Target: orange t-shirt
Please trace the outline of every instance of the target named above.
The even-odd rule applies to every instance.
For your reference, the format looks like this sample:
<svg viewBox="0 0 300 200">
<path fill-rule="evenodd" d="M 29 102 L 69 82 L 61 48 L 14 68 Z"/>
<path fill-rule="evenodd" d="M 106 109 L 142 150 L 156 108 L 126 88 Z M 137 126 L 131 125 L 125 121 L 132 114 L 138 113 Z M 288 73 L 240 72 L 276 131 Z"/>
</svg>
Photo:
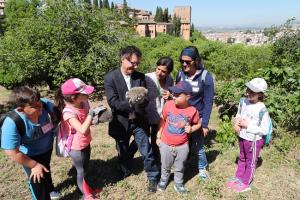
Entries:
<svg viewBox="0 0 300 200">
<path fill-rule="evenodd" d="M 90 129 L 88 129 L 87 133 L 83 134 L 78 133 L 74 128 L 72 128 L 68 121 L 71 118 L 76 118 L 82 123 L 84 122 L 88 114 L 89 108 L 89 104 L 90 103 L 86 102 L 83 104 L 83 108 L 80 109 L 75 107 L 71 105 L 66 105 L 64 109 L 63 110 L 63 119 L 61 123 L 61 125 L 63 128 L 65 133 L 71 134 L 75 134 L 73 136 L 72 146 L 71 144 L 71 149 L 77 150 L 81 150 L 87 147 L 90 143 L 92 139 Z"/>
<path fill-rule="evenodd" d="M 188 135 L 185 131 L 185 125 L 189 124 L 191 126 L 198 123 L 200 119 L 199 114 L 195 107 L 191 106 L 181 109 L 182 108 L 177 108 L 173 100 L 169 100 L 171 101 L 167 101 L 163 108 L 162 115 L 162 116 L 165 121 L 162 133 L 161 140 L 168 145 L 177 146 L 184 144 L 188 142 Z"/>
</svg>

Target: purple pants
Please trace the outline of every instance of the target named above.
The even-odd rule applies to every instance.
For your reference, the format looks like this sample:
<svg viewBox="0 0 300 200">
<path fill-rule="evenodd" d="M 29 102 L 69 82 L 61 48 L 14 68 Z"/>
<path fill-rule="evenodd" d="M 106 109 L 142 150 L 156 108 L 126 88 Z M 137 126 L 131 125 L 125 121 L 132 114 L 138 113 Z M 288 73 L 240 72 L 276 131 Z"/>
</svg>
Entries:
<svg viewBox="0 0 300 200">
<path fill-rule="evenodd" d="M 253 179 L 256 168 L 256 166 L 260 151 L 261 150 L 265 140 L 261 139 L 256 141 L 250 141 L 240 138 L 239 139 L 240 155 L 239 157 L 238 164 L 235 176 L 241 180 L 244 184 L 249 185 Z"/>
</svg>

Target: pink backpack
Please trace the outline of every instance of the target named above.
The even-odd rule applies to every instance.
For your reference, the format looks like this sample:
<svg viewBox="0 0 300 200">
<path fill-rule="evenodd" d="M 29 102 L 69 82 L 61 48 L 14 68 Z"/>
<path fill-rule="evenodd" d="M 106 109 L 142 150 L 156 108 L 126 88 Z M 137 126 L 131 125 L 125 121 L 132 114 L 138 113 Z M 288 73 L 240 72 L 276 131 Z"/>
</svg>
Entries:
<svg viewBox="0 0 300 200">
<path fill-rule="evenodd" d="M 76 132 L 76 130 L 72 128 L 71 130 L 71 134 L 68 133 L 65 128 L 61 123 L 58 128 L 58 131 L 56 139 L 56 155 L 59 157 L 68 157 L 70 152 L 74 136 L 74 135 Z M 62 115 L 66 112 L 76 113 L 72 110 L 73 109 L 68 108 L 64 108 Z"/>
</svg>

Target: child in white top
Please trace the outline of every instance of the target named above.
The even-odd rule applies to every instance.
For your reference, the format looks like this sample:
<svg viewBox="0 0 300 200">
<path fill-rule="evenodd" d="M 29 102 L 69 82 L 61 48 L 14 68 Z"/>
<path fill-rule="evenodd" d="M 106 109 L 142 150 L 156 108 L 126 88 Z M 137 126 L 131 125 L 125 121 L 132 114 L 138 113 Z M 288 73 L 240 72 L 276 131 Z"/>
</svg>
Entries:
<svg viewBox="0 0 300 200">
<path fill-rule="evenodd" d="M 265 141 L 265 137 L 271 133 L 272 129 L 272 125 L 270 117 L 268 112 L 264 103 L 262 102 L 264 98 L 264 94 L 267 89 L 267 84 L 265 80 L 261 78 L 253 78 L 250 82 L 246 83 L 247 88 L 246 93 L 246 98 L 241 98 L 240 103 L 236 117 L 234 128 L 239 137 L 239 141 L 240 153 L 237 170 L 234 178 L 226 182 L 226 187 L 234 190 L 238 192 L 242 192 L 246 191 L 251 190 L 250 183 L 252 182 L 255 170 L 258 157 L 261 150 Z"/>
</svg>

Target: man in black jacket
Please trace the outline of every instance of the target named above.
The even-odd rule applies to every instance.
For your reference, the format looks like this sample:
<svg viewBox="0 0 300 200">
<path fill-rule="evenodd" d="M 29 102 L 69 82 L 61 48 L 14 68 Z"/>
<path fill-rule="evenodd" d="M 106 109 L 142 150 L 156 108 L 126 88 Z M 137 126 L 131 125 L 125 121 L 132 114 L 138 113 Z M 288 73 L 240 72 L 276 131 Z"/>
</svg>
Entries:
<svg viewBox="0 0 300 200">
<path fill-rule="evenodd" d="M 133 87 L 143 87 L 147 88 L 144 74 L 134 70 L 138 67 L 142 55 L 140 50 L 134 46 L 128 46 L 120 50 L 121 67 L 113 70 L 104 76 L 104 82 L 105 92 L 109 106 L 110 106 L 113 114 L 113 118 L 109 125 L 109 133 L 116 141 L 116 146 L 120 164 L 124 177 L 129 176 L 131 172 L 130 162 L 132 161 L 132 155 L 136 148 L 135 144 L 129 145 L 131 135 L 133 135 L 139 150 L 143 157 L 145 172 L 146 170 L 149 182 L 148 191 L 152 193 L 156 191 L 157 180 L 159 172 L 158 166 L 156 165 L 152 149 L 146 132 L 148 124 L 147 120 L 145 117 L 145 107 L 147 102 L 133 106 L 129 104 L 128 100 L 126 98 L 126 92 Z"/>
</svg>

